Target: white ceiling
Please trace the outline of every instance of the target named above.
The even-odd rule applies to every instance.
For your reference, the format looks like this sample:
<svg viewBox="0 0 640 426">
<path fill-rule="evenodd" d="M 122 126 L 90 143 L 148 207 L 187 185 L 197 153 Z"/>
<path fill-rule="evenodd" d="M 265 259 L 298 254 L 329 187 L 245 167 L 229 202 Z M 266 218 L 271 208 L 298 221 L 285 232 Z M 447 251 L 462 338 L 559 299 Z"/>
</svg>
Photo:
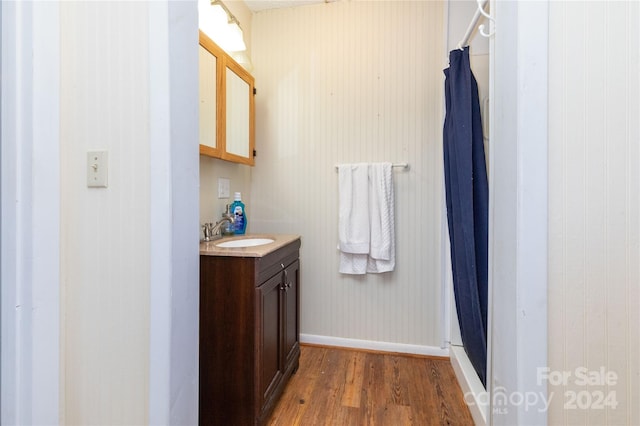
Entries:
<svg viewBox="0 0 640 426">
<path fill-rule="evenodd" d="M 269 9 L 282 8 L 300 6 L 312 4 L 324 3 L 326 0 L 245 0 L 246 5 L 254 12 Z"/>
</svg>

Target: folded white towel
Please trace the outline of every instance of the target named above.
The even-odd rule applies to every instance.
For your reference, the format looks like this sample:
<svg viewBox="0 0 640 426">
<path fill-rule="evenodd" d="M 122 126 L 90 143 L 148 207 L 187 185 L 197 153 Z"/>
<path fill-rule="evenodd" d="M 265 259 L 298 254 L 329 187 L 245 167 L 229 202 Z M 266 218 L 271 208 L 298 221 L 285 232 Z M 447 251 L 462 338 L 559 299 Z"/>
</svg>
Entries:
<svg viewBox="0 0 640 426">
<path fill-rule="evenodd" d="M 370 238 L 369 212 L 367 208 L 369 204 L 368 173 L 368 164 L 360 163 L 361 164 L 343 165 L 339 166 L 339 248 L 343 253 L 369 254 Z"/>
<path fill-rule="evenodd" d="M 367 271 L 375 273 L 393 271 L 395 264 L 394 189 L 391 163 L 370 164 L 369 173 L 369 180 L 370 184 L 369 193 L 370 202 L 369 206 L 370 234 L 370 247 Z"/>
<path fill-rule="evenodd" d="M 338 166 L 339 178 L 339 228 L 340 272 L 350 274 L 364 274 L 368 272 L 375 273 L 393 271 L 395 264 L 394 196 L 392 169 L 391 163 L 371 164 L 360 163 Z"/>
<path fill-rule="evenodd" d="M 369 257 L 367 254 L 356 254 L 340 252 L 339 272 L 345 274 L 350 274 L 359 275 L 366 274 L 367 272 Z"/>
</svg>

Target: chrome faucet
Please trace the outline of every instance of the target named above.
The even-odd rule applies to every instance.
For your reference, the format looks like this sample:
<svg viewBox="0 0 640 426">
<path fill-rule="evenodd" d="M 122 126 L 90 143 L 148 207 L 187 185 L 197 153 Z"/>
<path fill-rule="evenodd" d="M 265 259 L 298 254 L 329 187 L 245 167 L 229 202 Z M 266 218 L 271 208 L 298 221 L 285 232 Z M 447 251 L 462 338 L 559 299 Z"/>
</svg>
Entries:
<svg viewBox="0 0 640 426">
<path fill-rule="evenodd" d="M 204 233 L 204 240 L 205 242 L 214 240 L 222 238 L 223 235 L 222 230 L 222 225 L 226 223 L 233 224 L 235 219 L 233 214 L 230 213 L 230 207 L 227 203 L 226 207 L 226 211 L 222 214 L 222 218 L 214 224 L 215 223 L 205 223 L 201 226 Z"/>
<path fill-rule="evenodd" d="M 201 225 L 202 230 L 204 234 L 204 237 L 202 241 L 207 242 L 211 240 L 212 231 L 214 224 L 212 223 L 205 223 Z"/>
<path fill-rule="evenodd" d="M 222 234 L 221 230 L 222 226 L 225 222 L 232 224 L 234 223 L 234 216 L 228 213 L 225 213 L 221 219 L 215 223 L 211 229 L 210 227 L 210 238 L 213 240 L 217 239 L 222 238 Z"/>
</svg>

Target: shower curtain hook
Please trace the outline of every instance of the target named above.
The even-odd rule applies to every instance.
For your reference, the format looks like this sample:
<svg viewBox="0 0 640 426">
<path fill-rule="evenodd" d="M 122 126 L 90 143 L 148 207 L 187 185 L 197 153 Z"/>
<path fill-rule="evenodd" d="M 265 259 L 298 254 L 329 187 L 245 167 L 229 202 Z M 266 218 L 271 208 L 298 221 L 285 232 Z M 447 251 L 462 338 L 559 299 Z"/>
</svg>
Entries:
<svg viewBox="0 0 640 426">
<path fill-rule="evenodd" d="M 483 7 L 483 3 L 486 3 L 482 0 L 476 0 L 477 2 L 479 12 L 486 18 L 491 22 L 495 22 L 495 20 L 485 11 Z M 487 38 L 492 37 L 495 33 L 495 31 L 491 32 L 486 32 L 484 31 L 485 27 L 484 23 L 478 27 L 478 29 L 479 33 L 483 36 Z"/>
</svg>

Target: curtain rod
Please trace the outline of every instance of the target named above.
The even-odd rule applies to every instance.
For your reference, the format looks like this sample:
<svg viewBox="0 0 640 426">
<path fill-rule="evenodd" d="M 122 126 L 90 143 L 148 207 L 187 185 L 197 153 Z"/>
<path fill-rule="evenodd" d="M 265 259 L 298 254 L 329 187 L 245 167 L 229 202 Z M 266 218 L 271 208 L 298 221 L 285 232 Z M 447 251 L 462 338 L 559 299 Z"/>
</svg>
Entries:
<svg viewBox="0 0 640 426">
<path fill-rule="evenodd" d="M 478 22 L 481 15 L 486 15 L 483 9 L 486 4 L 489 0 L 478 0 L 478 7 L 469 25 L 463 38 L 458 44 L 457 48 L 462 50 L 467 44 Z"/>
<path fill-rule="evenodd" d="M 393 162 L 392 167 L 397 168 L 401 168 L 406 170 L 409 169 L 409 164 L 407 163 L 394 163 Z M 335 165 L 335 169 L 338 170 L 338 165 Z"/>
</svg>

